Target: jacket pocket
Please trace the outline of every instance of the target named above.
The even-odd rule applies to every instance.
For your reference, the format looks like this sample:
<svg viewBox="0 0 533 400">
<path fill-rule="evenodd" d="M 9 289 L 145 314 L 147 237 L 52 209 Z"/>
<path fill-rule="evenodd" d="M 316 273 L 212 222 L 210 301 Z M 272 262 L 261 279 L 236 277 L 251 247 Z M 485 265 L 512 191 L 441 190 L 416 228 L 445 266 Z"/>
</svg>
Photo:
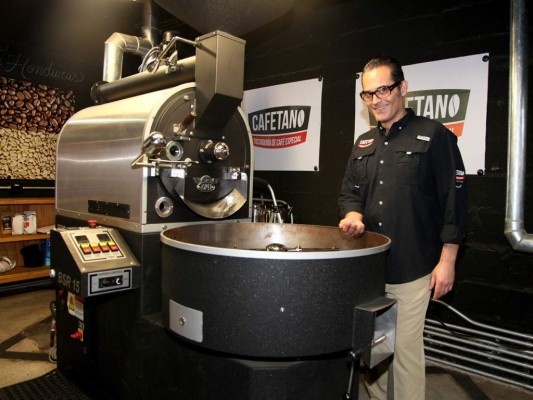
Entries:
<svg viewBox="0 0 533 400">
<path fill-rule="evenodd" d="M 367 148 L 357 148 L 357 147 L 353 150 L 351 158 L 352 162 L 352 172 L 356 188 L 354 188 L 359 190 L 360 186 L 368 184 L 369 180 L 368 165 L 369 158 L 373 155 L 375 151 L 375 147 L 371 146 L 373 147 Z"/>
<path fill-rule="evenodd" d="M 428 167 L 428 152 L 430 147 L 430 143 L 425 141 L 418 140 L 414 142 L 397 148 L 396 151 L 396 160 L 397 166 L 394 173 L 396 182 L 400 184 L 415 185 L 419 184 L 422 178 L 424 173 Z"/>
</svg>

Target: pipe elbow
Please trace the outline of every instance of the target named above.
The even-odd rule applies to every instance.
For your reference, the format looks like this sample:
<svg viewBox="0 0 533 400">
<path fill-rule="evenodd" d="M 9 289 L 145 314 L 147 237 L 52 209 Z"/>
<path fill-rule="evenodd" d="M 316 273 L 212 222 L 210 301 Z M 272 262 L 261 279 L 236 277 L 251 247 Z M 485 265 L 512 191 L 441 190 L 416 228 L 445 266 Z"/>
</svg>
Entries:
<svg viewBox="0 0 533 400">
<path fill-rule="evenodd" d="M 130 53 L 144 57 L 152 47 L 150 40 L 115 32 L 105 41 L 104 66 L 103 81 L 108 82 L 112 82 L 122 78 L 122 73 L 123 57 L 124 53 Z"/>
<path fill-rule="evenodd" d="M 533 235 L 526 232 L 523 227 L 523 223 L 519 221 L 506 221 L 504 233 L 512 248 L 517 251 L 533 252 Z"/>
<path fill-rule="evenodd" d="M 126 52 L 143 56 L 152 48 L 152 44 L 150 40 L 143 38 L 130 35 L 123 34 L 118 32 L 114 32 L 105 42 L 106 48 L 110 47 L 114 47 L 118 48 L 124 52 Z"/>
<path fill-rule="evenodd" d="M 519 250 L 522 239 L 523 234 L 519 231 L 505 231 L 504 233 L 513 250 Z"/>
</svg>

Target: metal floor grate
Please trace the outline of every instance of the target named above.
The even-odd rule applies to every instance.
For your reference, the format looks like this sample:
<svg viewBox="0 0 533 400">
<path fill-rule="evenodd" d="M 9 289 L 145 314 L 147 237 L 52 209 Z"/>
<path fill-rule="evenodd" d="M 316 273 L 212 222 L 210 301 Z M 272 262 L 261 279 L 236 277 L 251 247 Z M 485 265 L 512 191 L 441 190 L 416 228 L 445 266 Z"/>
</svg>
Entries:
<svg viewBox="0 0 533 400">
<path fill-rule="evenodd" d="M 0 400 L 88 400 L 92 399 L 85 394 L 80 389 L 68 380 L 58 371 L 56 370 L 40 377 L 6 387 L 0 389 Z"/>
</svg>

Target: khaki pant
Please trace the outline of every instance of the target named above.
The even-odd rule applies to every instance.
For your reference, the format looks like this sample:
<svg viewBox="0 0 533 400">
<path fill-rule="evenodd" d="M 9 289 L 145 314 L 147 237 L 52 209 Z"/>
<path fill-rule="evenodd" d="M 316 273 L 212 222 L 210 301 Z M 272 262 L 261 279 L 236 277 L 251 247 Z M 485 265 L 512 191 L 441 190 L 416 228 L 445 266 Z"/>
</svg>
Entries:
<svg viewBox="0 0 533 400">
<path fill-rule="evenodd" d="M 365 385 L 372 400 L 425 400 L 425 364 L 423 338 L 423 334 L 425 317 L 431 293 L 429 289 L 431 274 L 416 280 L 402 284 L 387 284 L 385 289 L 386 297 L 397 299 L 397 319 L 395 349 L 394 355 L 368 371 L 365 377 Z"/>
</svg>

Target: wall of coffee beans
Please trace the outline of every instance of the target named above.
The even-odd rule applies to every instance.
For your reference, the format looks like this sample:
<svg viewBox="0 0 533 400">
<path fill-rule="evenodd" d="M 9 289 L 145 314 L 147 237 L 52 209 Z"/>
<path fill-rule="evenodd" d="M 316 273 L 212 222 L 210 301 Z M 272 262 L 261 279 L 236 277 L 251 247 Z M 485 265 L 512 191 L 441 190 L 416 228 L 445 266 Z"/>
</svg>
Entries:
<svg viewBox="0 0 533 400">
<path fill-rule="evenodd" d="M 72 91 L 67 91 L 40 84 L 0 76 L 0 179 L 34 179 L 55 180 L 55 156 L 57 137 L 63 125 L 74 112 L 75 98 Z"/>
</svg>

